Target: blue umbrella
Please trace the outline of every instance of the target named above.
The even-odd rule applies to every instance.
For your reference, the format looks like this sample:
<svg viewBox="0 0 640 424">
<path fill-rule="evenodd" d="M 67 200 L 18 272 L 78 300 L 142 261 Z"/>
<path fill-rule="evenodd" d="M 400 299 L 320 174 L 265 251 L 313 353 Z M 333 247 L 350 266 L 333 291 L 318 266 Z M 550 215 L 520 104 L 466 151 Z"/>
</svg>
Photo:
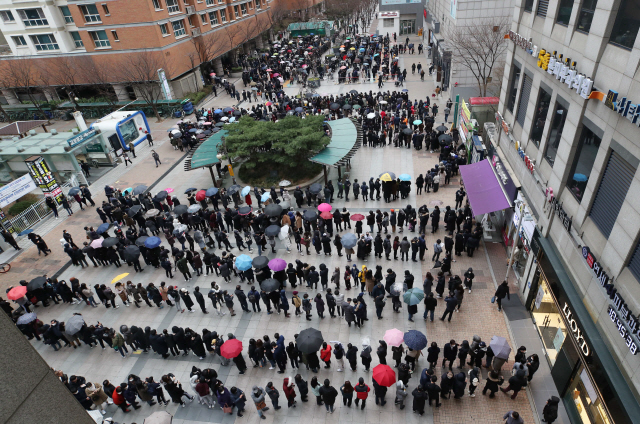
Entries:
<svg viewBox="0 0 640 424">
<path fill-rule="evenodd" d="M 377 53 L 373 55 L 374 57 L 379 56 L 379 53 Z"/>
<path fill-rule="evenodd" d="M 418 288 L 414 288 L 407 290 L 403 296 L 403 301 L 409 305 L 417 305 L 421 302 L 424 297 L 424 291 Z"/>
<path fill-rule="evenodd" d="M 409 181 L 411 180 L 411 176 L 407 174 L 402 174 L 398 176 L 398 179 L 401 181 Z"/>
<path fill-rule="evenodd" d="M 197 132 L 197 129 L 196 128 L 192 128 L 188 131 L 191 133 L 193 133 Z"/>
<path fill-rule="evenodd" d="M 161 245 L 161 239 L 158 237 L 152 236 L 145 240 L 144 245 L 145 243 L 145 247 L 150 248 L 155 248 Z"/>
<path fill-rule="evenodd" d="M 131 187 L 129 187 L 123 190 L 123 194 L 127 194 L 128 192 L 132 192 L 133 190 L 133 188 Z"/>
<path fill-rule="evenodd" d="M 584 182 L 588 180 L 588 178 L 586 175 L 582 174 L 574 174 L 573 176 L 573 180 L 579 182 Z"/>
<path fill-rule="evenodd" d="M 301 107 L 297 107 L 296 109 L 295 107 L 295 112 L 300 113 L 301 113 L 305 110 Z"/>
<path fill-rule="evenodd" d="M 27 235 L 33 232 L 33 229 L 26 229 L 24 230 L 19 233 L 18 232 L 18 236 L 22 236 Z"/>
<path fill-rule="evenodd" d="M 101 234 L 109 230 L 110 224 L 108 223 L 103 223 L 97 228 L 96 232 L 97 234 Z"/>
<path fill-rule="evenodd" d="M 348 233 L 343 236 L 342 237 L 341 241 L 344 248 L 352 248 L 356 246 L 357 242 L 357 237 L 352 233 Z"/>
<path fill-rule="evenodd" d="M 251 269 L 252 265 L 252 261 L 253 259 L 249 256 L 245 254 L 242 254 L 237 257 L 235 261 L 235 265 L 237 269 L 241 271 L 245 271 Z"/>
<path fill-rule="evenodd" d="M 406 89 L 401 90 L 404 92 L 408 92 L 410 90 Z"/>
<path fill-rule="evenodd" d="M 73 196 L 80 193 L 81 189 L 78 187 L 74 187 L 70 189 L 68 193 L 71 196 Z"/>
<path fill-rule="evenodd" d="M 223 112 L 222 109 L 217 109 L 213 111 L 215 112 L 213 113 L 217 114 L 221 114 Z"/>
<path fill-rule="evenodd" d="M 270 193 L 268 192 L 264 192 L 266 193 L 262 194 L 261 198 L 261 202 L 266 202 L 269 198 L 270 200 Z"/>
<path fill-rule="evenodd" d="M 245 186 L 241 191 L 241 195 L 244 196 L 248 195 L 250 193 L 251 189 L 251 187 L 249 186 Z"/>
<path fill-rule="evenodd" d="M 363 52 L 365 51 L 365 48 L 360 48 L 360 51 Z"/>
<path fill-rule="evenodd" d="M 206 190 L 205 194 L 207 197 L 214 196 L 219 192 L 218 188 L 214 187 L 213 187 Z"/>
<path fill-rule="evenodd" d="M 414 350 L 420 350 L 424 349 L 427 345 L 427 340 L 426 336 L 419 331 L 415 330 L 410 330 L 404 334 L 404 341 L 406 345 L 410 348 Z"/>
</svg>

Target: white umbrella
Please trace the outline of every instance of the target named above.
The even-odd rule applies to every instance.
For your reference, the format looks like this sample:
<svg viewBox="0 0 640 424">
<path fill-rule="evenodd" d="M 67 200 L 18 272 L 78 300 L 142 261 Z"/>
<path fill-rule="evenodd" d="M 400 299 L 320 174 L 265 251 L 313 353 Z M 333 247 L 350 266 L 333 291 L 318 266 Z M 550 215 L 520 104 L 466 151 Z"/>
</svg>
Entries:
<svg viewBox="0 0 640 424">
<path fill-rule="evenodd" d="M 368 119 L 372 119 L 375 118 L 375 113 L 371 112 L 373 113 L 369 113 L 367 116 Z"/>
<path fill-rule="evenodd" d="M 288 237 L 289 229 L 289 225 L 284 225 L 280 230 L 279 236 L 278 236 L 280 240 L 283 240 L 287 238 Z"/>
</svg>

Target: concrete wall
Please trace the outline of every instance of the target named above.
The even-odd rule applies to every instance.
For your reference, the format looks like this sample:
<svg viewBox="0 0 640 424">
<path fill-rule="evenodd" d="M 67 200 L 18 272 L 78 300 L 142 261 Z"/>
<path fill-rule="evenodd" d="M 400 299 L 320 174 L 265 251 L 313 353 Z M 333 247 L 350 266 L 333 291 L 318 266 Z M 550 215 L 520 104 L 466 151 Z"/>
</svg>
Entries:
<svg viewBox="0 0 640 424">
<path fill-rule="evenodd" d="M 80 404 L 54 374 L 48 365 L 6 315 L 2 312 L 0 319 L 0 353 L 0 413 L 1 422 L 9 424 L 30 424 L 38 422 L 54 424 L 93 424 L 93 420 Z"/>
</svg>

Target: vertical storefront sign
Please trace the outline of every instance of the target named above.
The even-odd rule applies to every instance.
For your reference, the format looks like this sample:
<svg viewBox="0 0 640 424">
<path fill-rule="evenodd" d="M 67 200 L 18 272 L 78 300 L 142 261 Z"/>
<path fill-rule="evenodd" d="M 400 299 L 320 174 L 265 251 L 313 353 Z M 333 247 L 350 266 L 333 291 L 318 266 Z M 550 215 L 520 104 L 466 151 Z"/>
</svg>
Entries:
<svg viewBox="0 0 640 424">
<path fill-rule="evenodd" d="M 53 197 L 58 204 L 61 204 L 62 191 L 50 168 L 42 156 L 35 156 L 26 160 L 25 162 L 31 175 L 39 188 L 43 191 L 45 197 Z"/>
</svg>

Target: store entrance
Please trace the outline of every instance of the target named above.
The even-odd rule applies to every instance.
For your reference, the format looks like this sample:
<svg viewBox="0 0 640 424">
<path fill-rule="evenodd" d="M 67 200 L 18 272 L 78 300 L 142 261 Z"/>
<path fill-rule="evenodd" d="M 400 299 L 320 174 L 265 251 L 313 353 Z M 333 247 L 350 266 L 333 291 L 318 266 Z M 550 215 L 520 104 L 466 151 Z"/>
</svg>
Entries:
<svg viewBox="0 0 640 424">
<path fill-rule="evenodd" d="M 416 30 L 416 20 L 414 19 L 412 20 L 401 20 L 400 23 L 400 35 L 414 34 Z"/>
</svg>

